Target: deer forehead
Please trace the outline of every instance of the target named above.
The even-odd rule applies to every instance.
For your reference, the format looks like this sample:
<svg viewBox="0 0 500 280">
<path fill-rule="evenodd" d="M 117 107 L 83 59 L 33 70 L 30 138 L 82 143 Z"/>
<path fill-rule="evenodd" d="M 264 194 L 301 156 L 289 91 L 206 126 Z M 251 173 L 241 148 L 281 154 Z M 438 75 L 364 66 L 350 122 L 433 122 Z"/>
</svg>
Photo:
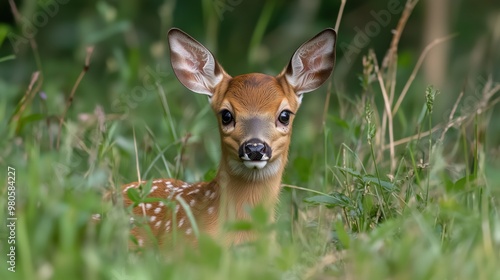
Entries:
<svg viewBox="0 0 500 280">
<path fill-rule="evenodd" d="M 296 95 L 288 88 L 284 87 L 276 77 L 257 73 L 253 73 L 233 77 L 229 82 L 225 93 L 216 110 L 224 109 L 228 109 L 235 112 L 236 118 L 254 116 L 266 116 L 274 119 L 279 112 L 285 109 L 295 111 L 299 104 Z"/>
</svg>

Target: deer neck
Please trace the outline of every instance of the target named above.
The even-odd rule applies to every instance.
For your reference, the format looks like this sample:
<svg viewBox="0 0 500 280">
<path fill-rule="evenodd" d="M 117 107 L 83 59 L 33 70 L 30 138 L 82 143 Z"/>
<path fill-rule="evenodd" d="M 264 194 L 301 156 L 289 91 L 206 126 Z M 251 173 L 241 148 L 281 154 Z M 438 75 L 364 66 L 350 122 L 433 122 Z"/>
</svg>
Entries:
<svg viewBox="0 0 500 280">
<path fill-rule="evenodd" d="M 284 167 L 284 161 L 279 160 L 275 164 L 276 171 L 271 175 L 266 176 L 262 178 L 258 176 L 242 177 L 233 175 L 227 163 L 221 163 L 216 177 L 219 193 L 219 213 L 225 220 L 245 220 L 249 218 L 248 210 L 258 206 L 263 206 L 268 212 L 272 221 L 274 214 L 274 208 L 278 201 Z"/>
</svg>

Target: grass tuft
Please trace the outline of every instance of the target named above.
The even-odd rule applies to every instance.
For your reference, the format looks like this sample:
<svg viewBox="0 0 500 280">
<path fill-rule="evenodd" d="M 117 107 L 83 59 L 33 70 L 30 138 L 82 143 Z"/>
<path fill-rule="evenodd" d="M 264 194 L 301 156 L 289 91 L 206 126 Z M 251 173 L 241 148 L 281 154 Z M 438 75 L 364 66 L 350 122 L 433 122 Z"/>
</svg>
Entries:
<svg viewBox="0 0 500 280">
<path fill-rule="evenodd" d="M 0 67 L 21 59 L 28 61 L 24 80 L 0 81 L 0 88 L 6 97 L 0 100 L 0 128 L 4 136 L 0 142 L 0 163 L 15 170 L 16 273 L 6 270 L 9 232 L 5 226 L 0 231 L 0 279 L 340 279 L 500 279 L 500 174 L 500 154 L 497 123 L 500 83 L 495 80 L 497 69 L 481 76 L 480 83 L 465 81 L 456 96 L 440 86 L 441 94 L 419 75 L 419 71 L 428 52 L 455 36 L 437 39 L 423 48 L 410 67 L 412 59 L 402 59 L 413 40 L 403 32 L 407 24 L 413 26 L 410 16 L 419 1 L 408 1 L 388 45 L 386 59 L 378 60 L 379 51 L 360 49 L 362 60 L 358 66 L 360 84 L 353 94 L 343 87 L 343 81 L 333 80 L 312 97 L 306 97 L 298 115 L 276 221 L 271 222 L 263 208 L 249 209 L 252 221 L 228 223 L 225 230 L 255 229 L 259 238 L 250 244 L 228 248 L 194 229 L 194 234 L 199 237 L 197 250 L 185 245 L 180 234 L 174 233 L 175 246 L 130 252 L 128 243 L 138 243 L 129 236 L 129 209 L 118 207 L 120 186 L 131 181 L 146 180 L 140 189 L 129 189 L 127 196 L 137 205 L 146 202 L 152 178 L 171 177 L 192 181 L 213 179 L 219 152 L 215 121 L 205 98 L 189 95 L 160 63 L 153 84 L 148 76 L 141 80 L 130 73 L 151 72 L 140 70 L 144 59 L 135 40 L 148 40 L 137 29 L 126 33 L 125 42 L 115 45 L 117 37 L 104 34 L 93 55 L 92 72 L 56 59 L 46 50 L 38 49 L 35 39 L 44 36 L 43 32 L 29 39 L 30 54 L 0 55 Z M 204 0 L 199 8 L 209 45 L 215 48 L 219 36 L 233 32 L 220 16 L 222 10 L 226 20 L 251 12 L 250 2 L 220 1 L 219 14 L 213 8 L 212 1 Z M 250 31 L 248 59 L 251 64 L 255 53 L 269 42 L 268 32 L 281 40 L 276 14 L 283 11 L 284 1 L 269 1 L 263 8 Z M 174 12 L 186 9 L 180 1 L 166 1 L 161 12 L 164 32 L 171 24 Z M 8 221 L 8 188 L 0 188 L 0 220 Z M 312 1 L 299 1 L 300 14 L 318 11 L 329 3 L 314 6 Z M 337 30 L 343 14 L 350 15 L 354 4 L 341 0 Z M 121 14 L 134 13 L 139 7 L 115 9 L 111 4 L 97 6 Z M 23 28 L 23 18 L 14 2 L 9 0 L 15 21 Z M 79 28 L 93 31 L 91 23 L 101 18 L 86 18 Z M 185 201 L 180 200 L 189 218 L 194 223 Z M 92 222 L 93 214 L 101 214 L 101 223 Z M 467 80 L 450 70 L 453 80 Z M 1 172 L 0 177 L 9 182 L 7 172 Z M 118 23 L 109 15 L 109 27 Z M 78 102 L 71 103 L 78 88 Z M 349 35 L 343 29 L 338 38 Z M 228 48 L 237 47 L 229 39 Z M 98 85 L 105 78 L 107 86 Z M 85 65 L 89 66 L 90 50 Z M 337 100 L 329 99 L 335 93 Z M 173 208 L 172 202 L 163 202 Z"/>
</svg>

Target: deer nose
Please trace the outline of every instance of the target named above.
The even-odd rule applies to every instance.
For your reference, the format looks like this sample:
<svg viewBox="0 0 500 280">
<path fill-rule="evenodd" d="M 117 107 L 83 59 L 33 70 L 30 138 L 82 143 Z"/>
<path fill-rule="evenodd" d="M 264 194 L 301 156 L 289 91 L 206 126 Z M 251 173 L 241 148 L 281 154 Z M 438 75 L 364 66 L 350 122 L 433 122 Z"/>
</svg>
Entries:
<svg viewBox="0 0 500 280">
<path fill-rule="evenodd" d="M 245 142 L 240 146 L 239 151 L 239 155 L 241 159 L 248 161 L 266 161 L 270 159 L 271 155 L 271 149 L 269 145 L 261 140 L 255 138 Z"/>
</svg>

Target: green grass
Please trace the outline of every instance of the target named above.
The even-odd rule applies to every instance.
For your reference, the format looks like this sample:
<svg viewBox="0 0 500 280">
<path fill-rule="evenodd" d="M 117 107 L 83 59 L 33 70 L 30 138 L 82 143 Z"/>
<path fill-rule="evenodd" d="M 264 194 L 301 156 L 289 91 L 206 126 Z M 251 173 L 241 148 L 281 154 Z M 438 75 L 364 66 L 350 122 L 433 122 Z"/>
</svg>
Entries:
<svg viewBox="0 0 500 280">
<path fill-rule="evenodd" d="M 409 90 L 408 98 L 420 102 L 405 101 L 389 123 L 383 91 L 390 93 L 391 81 L 403 86 L 408 79 L 406 72 L 378 65 L 373 53 L 366 51 L 356 95 L 343 89 L 334 78 L 333 90 L 327 85 L 305 97 L 295 123 L 289 163 L 283 181 L 284 185 L 275 223 L 269 225 L 261 208 L 252 210 L 252 223 L 228 225 L 228 230 L 244 226 L 256 230 L 259 236 L 255 242 L 227 249 L 205 236 L 200 237 L 199 248 L 195 250 L 182 244 L 168 250 L 157 249 L 145 250 L 138 254 L 129 252 L 127 246 L 129 240 L 127 211 L 103 199 L 103 193 L 116 190 L 123 184 L 137 179 L 136 155 L 141 178 L 173 177 L 192 182 L 212 179 L 218 160 L 219 143 L 216 124 L 205 98 L 191 93 L 181 87 L 166 64 L 165 53 L 160 54 L 161 63 L 142 64 L 137 50 L 111 48 L 107 64 L 102 64 L 103 53 L 94 53 L 89 69 L 76 89 L 74 102 L 68 107 L 67 98 L 80 73 L 85 57 L 83 47 L 77 59 L 78 65 L 50 63 L 43 53 L 25 58 L 45 69 L 29 90 L 29 80 L 22 84 L 0 80 L 0 90 L 8 97 L 0 99 L 0 160 L 3 170 L 0 177 L 6 183 L 8 166 L 16 169 L 16 273 L 7 271 L 7 227 L 0 229 L 0 279 L 365 279 L 500 279 L 500 158 L 497 117 L 499 83 L 492 76 L 479 86 L 465 89 L 464 98 L 450 102 L 420 78 L 415 81 L 423 91 Z M 248 60 L 252 63 L 272 14 L 282 4 L 278 1 L 266 6 L 254 32 Z M 102 92 L 100 71 L 92 72 L 93 67 L 109 67 L 115 69 L 113 83 Z M 7 221 L 7 188 L 0 190 L 0 220 Z M 216 35 L 217 15 L 203 11 L 211 24 L 206 31 Z M 394 140 L 413 138 L 394 145 L 393 156 L 389 146 L 389 126 L 393 126 Z M 93 213 L 103 213 L 103 221 L 97 224 L 89 222 Z M 20 56 L 0 56 L 0 67 Z M 321 114 L 326 95 L 331 97 L 326 116 Z M 68 111 L 60 132 L 58 117 L 64 115 L 65 107 Z M 48 99 L 40 98 L 40 90 L 48 93 Z M 64 82 L 52 73 L 58 73 L 70 82 Z M 157 83 L 152 87 L 146 81 L 152 78 Z"/>
</svg>

